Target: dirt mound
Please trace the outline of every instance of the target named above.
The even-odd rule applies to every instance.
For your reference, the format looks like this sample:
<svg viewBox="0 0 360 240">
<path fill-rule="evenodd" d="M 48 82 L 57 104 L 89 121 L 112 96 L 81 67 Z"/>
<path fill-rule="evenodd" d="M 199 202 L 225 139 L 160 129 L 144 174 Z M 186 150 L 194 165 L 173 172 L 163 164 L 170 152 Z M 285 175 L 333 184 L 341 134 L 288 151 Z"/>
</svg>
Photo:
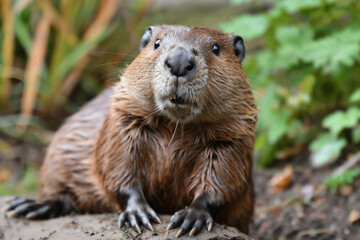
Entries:
<svg viewBox="0 0 360 240">
<path fill-rule="evenodd" d="M 43 240 L 47 239 L 51 240 L 76 239 L 174 239 L 178 229 L 167 231 L 165 230 L 170 218 L 168 215 L 160 215 L 163 224 L 154 224 L 155 232 L 151 232 L 142 228 L 142 234 L 138 234 L 134 231 L 126 226 L 121 229 L 117 229 L 117 214 L 80 215 L 68 216 L 59 218 L 41 221 L 30 221 L 22 219 L 14 219 L 6 217 L 3 213 L 0 213 L 0 239 L 39 239 Z M 235 240 L 239 239 L 246 240 L 251 239 L 232 227 L 228 227 L 223 225 L 215 224 L 211 233 L 204 230 L 194 238 L 188 238 L 186 234 L 180 239 L 214 239 Z M 3 206 L 4 198 L 0 198 L 0 208 Z"/>
</svg>

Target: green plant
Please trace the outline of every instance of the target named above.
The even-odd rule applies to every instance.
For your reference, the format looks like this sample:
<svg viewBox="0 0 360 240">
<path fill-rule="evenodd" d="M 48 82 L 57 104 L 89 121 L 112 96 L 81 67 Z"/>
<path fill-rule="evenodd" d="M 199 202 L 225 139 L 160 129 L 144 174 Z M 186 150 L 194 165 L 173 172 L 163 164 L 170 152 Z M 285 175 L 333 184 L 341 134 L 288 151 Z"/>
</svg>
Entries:
<svg viewBox="0 0 360 240">
<path fill-rule="evenodd" d="M 21 195 L 26 196 L 35 197 L 37 188 L 38 178 L 38 171 L 34 166 L 30 165 L 28 165 L 21 181 L 15 186 L 12 184 L 8 182 L 2 183 L 0 181 L 0 196 Z"/>
<path fill-rule="evenodd" d="M 356 178 L 359 176 L 360 176 L 360 167 L 359 167 L 344 171 L 342 174 L 334 176 L 332 176 L 326 179 L 325 182 L 326 186 L 333 192 L 335 192 L 342 186 L 346 184 L 351 184 L 354 180 Z"/>
<path fill-rule="evenodd" d="M 245 70 L 254 89 L 260 109 L 256 150 L 260 153 L 259 164 L 263 166 L 269 166 L 275 162 L 277 153 L 299 143 L 308 143 L 312 161 L 315 166 L 319 166 L 339 157 L 342 151 L 347 147 L 351 149 L 359 145 L 360 139 L 359 121 L 360 117 L 360 47 L 360 5 L 358 1 L 326 0 L 316 0 L 294 1 L 290 0 L 278 1 L 274 0 L 266 2 L 272 5 L 269 11 L 262 11 L 262 1 L 252 1 L 255 7 L 256 14 L 250 14 L 239 16 L 232 20 L 221 24 L 222 29 L 243 36 L 246 42 L 250 42 L 250 51 L 252 46 L 256 47 L 255 51 L 251 51 L 245 63 Z M 232 0 L 235 4 L 249 1 Z"/>
</svg>

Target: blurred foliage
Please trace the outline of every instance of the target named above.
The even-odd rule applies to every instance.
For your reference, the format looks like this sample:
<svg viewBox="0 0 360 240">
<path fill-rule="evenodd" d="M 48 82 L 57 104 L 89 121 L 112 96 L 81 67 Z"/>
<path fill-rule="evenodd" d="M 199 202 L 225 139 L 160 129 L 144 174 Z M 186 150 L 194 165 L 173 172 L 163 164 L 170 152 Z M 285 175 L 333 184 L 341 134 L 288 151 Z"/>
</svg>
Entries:
<svg viewBox="0 0 360 240">
<path fill-rule="evenodd" d="M 329 189 L 333 192 L 336 192 L 341 186 L 352 183 L 356 177 L 360 176 L 360 167 L 357 167 L 352 169 L 344 171 L 342 174 L 334 176 L 332 176 L 326 179 L 325 183 Z"/>
<path fill-rule="evenodd" d="M 7 169 L 3 169 L 0 171 L 0 196 L 20 195 L 25 196 L 34 197 L 36 194 L 37 187 L 38 181 L 38 169 L 31 165 L 26 168 L 26 170 L 22 179 L 19 183 L 15 185 L 10 182 L 7 178 L 11 178 L 12 177 L 10 171 L 8 174 Z M 2 179 L 1 180 L 1 176 L 5 176 L 3 175 L 8 175 Z"/>
<path fill-rule="evenodd" d="M 109 82 L 117 80 L 121 69 L 134 57 L 130 49 L 135 50 L 138 45 L 136 39 L 140 38 L 139 32 L 146 28 L 147 23 L 142 22 L 153 0 L 120 1 L 116 0 L 94 1 L 82 0 L 51 0 L 2 0 L 0 6 L 1 10 L 0 55 L 0 132 L 22 140 L 44 143 L 41 129 L 54 129 L 62 122 L 63 118 L 75 111 L 85 102 L 97 94 Z"/>
<path fill-rule="evenodd" d="M 232 20 L 221 24 L 222 30 L 244 36 L 245 41 L 258 42 L 259 48 L 245 60 L 245 70 L 248 74 L 251 83 L 255 90 L 260 110 L 256 148 L 260 153 L 259 162 L 261 166 L 267 167 L 273 164 L 277 158 L 278 153 L 294 146 L 305 143 L 308 147 L 313 165 L 320 166 L 337 158 L 345 151 L 354 151 L 359 148 L 360 138 L 360 40 L 360 2 L 355 0 L 309 0 L 297 1 L 289 0 L 279 1 L 266 1 L 272 6 L 264 11 L 260 6 L 253 14 L 240 15 Z M 262 1 L 231 0 L 235 4 L 252 4 L 261 6 Z"/>
</svg>

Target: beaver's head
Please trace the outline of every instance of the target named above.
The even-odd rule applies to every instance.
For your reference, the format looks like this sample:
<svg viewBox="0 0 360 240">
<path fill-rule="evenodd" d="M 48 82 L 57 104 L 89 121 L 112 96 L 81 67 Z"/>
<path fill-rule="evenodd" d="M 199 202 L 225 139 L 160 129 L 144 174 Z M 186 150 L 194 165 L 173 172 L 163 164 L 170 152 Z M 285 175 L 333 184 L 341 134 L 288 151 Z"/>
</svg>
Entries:
<svg viewBox="0 0 360 240">
<path fill-rule="evenodd" d="M 141 52 L 124 74 L 130 90 L 135 92 L 135 96 L 144 101 L 150 101 L 152 106 L 162 114 L 176 121 L 190 121 L 195 118 L 206 120 L 210 118 L 225 117 L 224 114 L 238 113 L 247 103 L 246 98 L 252 98 L 251 89 L 242 68 L 241 63 L 245 55 L 245 49 L 242 37 L 207 28 L 180 26 L 152 26 L 146 30 L 141 40 Z"/>
</svg>

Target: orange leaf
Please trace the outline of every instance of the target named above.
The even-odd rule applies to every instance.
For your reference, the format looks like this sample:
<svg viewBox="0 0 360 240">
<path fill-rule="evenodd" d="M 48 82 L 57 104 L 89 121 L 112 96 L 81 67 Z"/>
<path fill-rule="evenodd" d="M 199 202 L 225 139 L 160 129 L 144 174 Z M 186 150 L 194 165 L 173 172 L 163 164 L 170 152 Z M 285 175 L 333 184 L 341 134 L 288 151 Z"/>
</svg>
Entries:
<svg viewBox="0 0 360 240">
<path fill-rule="evenodd" d="M 271 190 L 269 190 L 273 193 L 276 193 L 285 189 L 289 187 L 292 183 L 293 174 L 293 170 L 291 166 L 287 166 L 281 173 L 277 174 L 270 180 L 270 184 Z"/>
<path fill-rule="evenodd" d="M 0 172 L 0 183 L 3 183 L 8 181 L 11 176 L 11 172 L 7 169 L 1 169 Z"/>
<path fill-rule="evenodd" d="M 355 210 L 352 210 L 349 215 L 348 219 L 349 223 L 353 223 L 351 224 L 358 222 L 360 219 L 360 215 L 359 211 Z"/>
</svg>

